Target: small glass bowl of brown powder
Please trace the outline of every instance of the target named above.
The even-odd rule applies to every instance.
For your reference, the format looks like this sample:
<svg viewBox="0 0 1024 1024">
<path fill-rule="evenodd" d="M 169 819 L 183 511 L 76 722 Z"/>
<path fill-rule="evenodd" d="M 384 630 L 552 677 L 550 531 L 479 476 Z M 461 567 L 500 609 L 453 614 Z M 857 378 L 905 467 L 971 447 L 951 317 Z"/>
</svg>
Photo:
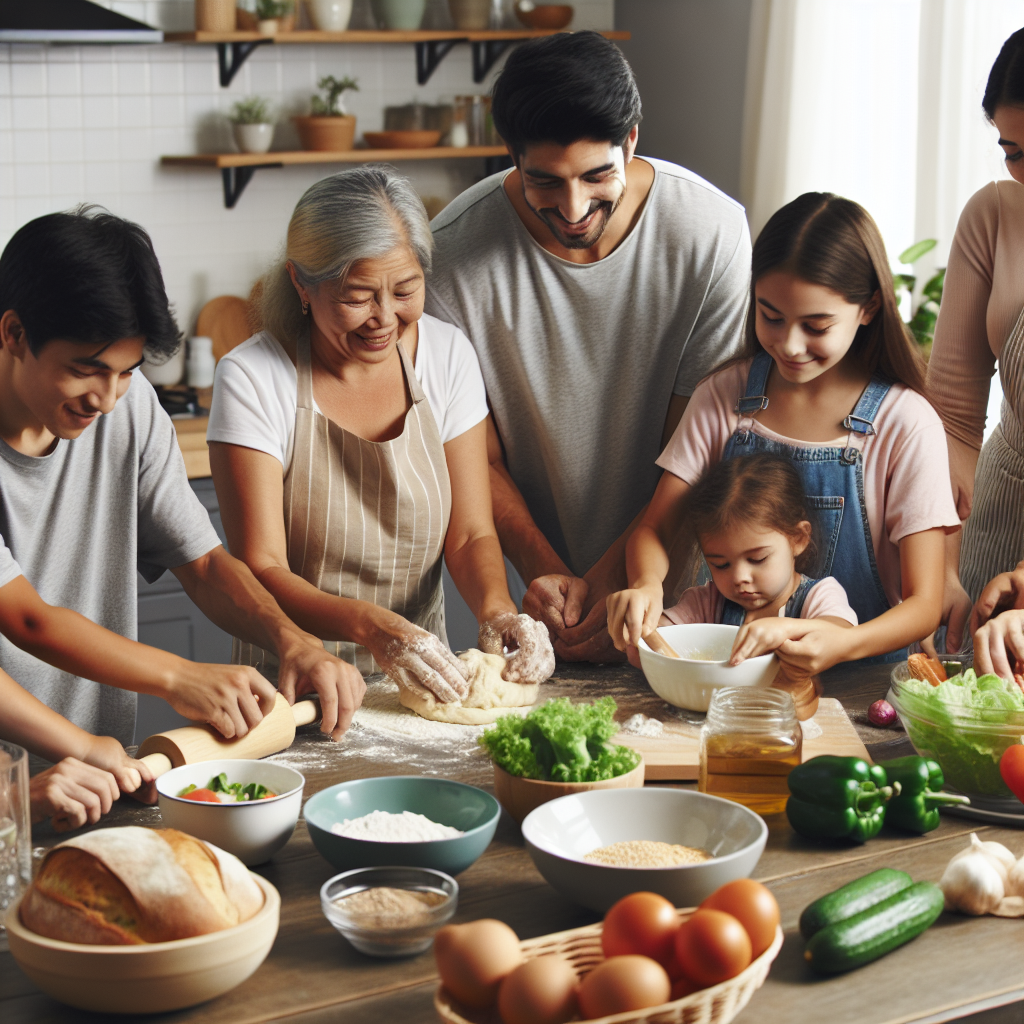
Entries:
<svg viewBox="0 0 1024 1024">
<path fill-rule="evenodd" d="M 360 952 L 373 956 L 390 958 L 412 956 L 428 949 L 437 930 L 454 916 L 458 900 L 458 883 L 450 876 L 438 870 L 414 867 L 379 867 L 350 870 L 329 879 L 322 887 L 320 893 L 322 909 L 329 922 Z"/>
</svg>

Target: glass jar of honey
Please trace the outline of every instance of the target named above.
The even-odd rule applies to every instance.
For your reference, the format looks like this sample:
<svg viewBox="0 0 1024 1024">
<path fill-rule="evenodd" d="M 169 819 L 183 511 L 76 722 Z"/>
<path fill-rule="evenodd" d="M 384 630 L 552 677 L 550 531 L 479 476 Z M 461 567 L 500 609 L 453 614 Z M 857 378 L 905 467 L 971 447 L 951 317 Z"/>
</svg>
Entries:
<svg viewBox="0 0 1024 1024">
<path fill-rule="evenodd" d="M 802 761 L 802 732 L 792 697 L 782 690 L 753 687 L 724 687 L 714 692 L 701 733 L 698 788 L 702 792 L 736 801 L 763 815 L 783 812 L 788 796 L 787 778 L 790 770 Z"/>
</svg>

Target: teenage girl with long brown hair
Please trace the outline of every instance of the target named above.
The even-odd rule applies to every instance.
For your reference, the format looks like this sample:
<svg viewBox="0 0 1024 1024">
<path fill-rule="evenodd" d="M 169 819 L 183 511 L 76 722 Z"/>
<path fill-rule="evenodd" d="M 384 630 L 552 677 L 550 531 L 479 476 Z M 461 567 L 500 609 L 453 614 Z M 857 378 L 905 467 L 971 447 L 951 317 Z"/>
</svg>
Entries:
<svg viewBox="0 0 1024 1024">
<path fill-rule="evenodd" d="M 753 247 L 751 296 L 746 327 L 747 355 L 712 374 L 696 388 L 678 428 L 657 463 L 666 470 L 644 517 L 626 547 L 629 589 L 609 596 L 609 631 L 621 650 L 658 625 L 663 605 L 663 582 L 669 567 L 667 550 L 686 525 L 687 493 L 706 468 L 719 460 L 767 451 L 791 459 L 799 472 L 816 519 L 814 578 L 834 576 L 844 588 L 861 624 L 849 630 L 824 629 L 810 619 L 777 651 L 782 660 L 813 674 L 846 659 L 902 659 L 906 646 L 932 634 L 941 619 L 945 534 L 960 528 L 948 483 L 948 460 L 941 420 L 924 396 L 924 362 L 899 316 L 883 242 L 871 216 L 856 203 L 828 193 L 807 193 L 776 212 Z"/>
</svg>

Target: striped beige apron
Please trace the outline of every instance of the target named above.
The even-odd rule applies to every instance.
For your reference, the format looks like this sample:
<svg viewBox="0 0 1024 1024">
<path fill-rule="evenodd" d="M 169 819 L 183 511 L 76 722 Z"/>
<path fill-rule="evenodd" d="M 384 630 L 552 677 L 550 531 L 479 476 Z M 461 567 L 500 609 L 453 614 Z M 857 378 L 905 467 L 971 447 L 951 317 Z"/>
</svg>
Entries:
<svg viewBox="0 0 1024 1024">
<path fill-rule="evenodd" d="M 965 525 L 960 564 L 961 582 L 972 601 L 976 601 L 985 585 L 994 575 L 1013 569 L 1024 556 L 1024 311 L 1023 309 L 998 359 L 999 374 L 1003 392 L 1000 422 L 982 449 L 977 466 L 972 511 Z"/>
<path fill-rule="evenodd" d="M 434 634 L 446 643 L 442 582 L 442 556 L 451 508 L 451 491 L 444 449 L 433 413 L 401 343 L 397 347 L 412 402 L 399 437 L 382 443 L 365 440 L 331 421 L 314 408 L 308 334 L 297 345 L 297 404 L 293 458 L 284 478 L 284 513 L 290 570 L 324 592 L 383 606 Z M 254 666 L 274 682 L 277 677 L 277 658 L 271 653 L 235 638 L 232 662 Z M 364 674 L 382 671 L 367 650 L 351 641 L 323 641 L 326 651 L 355 665 Z"/>
</svg>

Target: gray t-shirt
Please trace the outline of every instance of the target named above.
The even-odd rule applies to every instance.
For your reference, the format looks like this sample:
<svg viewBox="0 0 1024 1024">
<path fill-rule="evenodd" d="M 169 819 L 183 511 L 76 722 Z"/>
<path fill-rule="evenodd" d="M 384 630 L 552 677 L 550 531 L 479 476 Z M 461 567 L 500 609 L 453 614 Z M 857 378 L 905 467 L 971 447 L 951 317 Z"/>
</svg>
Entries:
<svg viewBox="0 0 1024 1024">
<path fill-rule="evenodd" d="M 39 458 L 22 455 L 0 439 L 0 587 L 23 574 L 46 603 L 72 609 L 112 631 L 134 640 L 137 636 L 137 569 L 151 583 L 166 571 L 202 556 L 220 543 L 206 511 L 190 488 L 171 420 L 160 407 L 151 384 L 137 371 L 128 389 L 110 414 L 101 416 L 75 441 L 60 440 L 50 454 Z M 62 671 L 30 655 L 0 636 L 0 666 L 28 691 L 63 716 L 93 734 L 112 735 L 125 745 L 133 742 L 137 694 L 104 685 Z"/>
<path fill-rule="evenodd" d="M 574 573 L 583 574 L 600 558 L 652 496 L 660 471 L 655 464 L 671 394 L 688 396 L 709 371 L 740 350 L 750 277 L 750 240 L 743 207 L 692 172 L 665 161 L 645 158 L 655 169 L 655 179 L 639 220 L 618 247 L 602 260 L 580 266 L 547 253 L 529 234 L 501 186 L 506 172 L 487 178 L 458 197 L 432 223 L 436 247 L 427 293 L 426 311 L 459 327 L 474 344 L 510 472 L 540 530 Z"/>
</svg>

